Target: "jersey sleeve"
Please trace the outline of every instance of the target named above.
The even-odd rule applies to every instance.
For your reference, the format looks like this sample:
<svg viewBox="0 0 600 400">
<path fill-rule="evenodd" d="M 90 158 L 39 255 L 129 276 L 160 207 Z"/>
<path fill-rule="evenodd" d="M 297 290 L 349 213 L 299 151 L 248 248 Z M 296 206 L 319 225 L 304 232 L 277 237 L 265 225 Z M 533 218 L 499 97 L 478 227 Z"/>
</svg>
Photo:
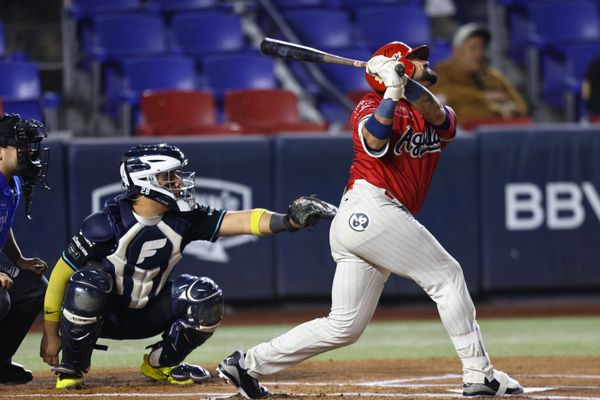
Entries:
<svg viewBox="0 0 600 400">
<path fill-rule="evenodd" d="M 456 133 L 456 124 L 457 120 L 456 115 L 453 109 L 448 106 L 444 106 L 445 111 L 447 116 L 444 122 L 439 126 L 434 126 L 432 125 L 438 136 L 442 142 L 449 142 L 455 137 Z"/>
<path fill-rule="evenodd" d="M 226 211 L 224 210 L 218 209 L 204 205 L 199 205 L 197 208 L 189 212 L 190 223 L 191 222 L 187 236 L 190 241 L 197 240 L 202 240 L 214 242 L 218 239 L 218 234 Z"/>
<path fill-rule="evenodd" d="M 389 148 L 389 141 L 381 150 L 374 150 L 369 148 L 362 133 L 362 129 L 367 121 L 376 110 L 381 102 L 381 98 L 377 95 L 372 93 L 362 99 L 355 109 L 352 115 L 352 124 L 360 141 L 362 147 L 366 154 L 374 158 L 379 158 L 385 155 Z"/>
<path fill-rule="evenodd" d="M 89 216 L 83 221 L 81 229 L 70 241 L 66 249 L 62 255 L 63 259 L 72 269 L 77 270 L 83 267 L 91 261 L 99 261 L 109 254 L 115 242 L 115 235 L 112 226 L 104 213 L 98 212 Z"/>
</svg>

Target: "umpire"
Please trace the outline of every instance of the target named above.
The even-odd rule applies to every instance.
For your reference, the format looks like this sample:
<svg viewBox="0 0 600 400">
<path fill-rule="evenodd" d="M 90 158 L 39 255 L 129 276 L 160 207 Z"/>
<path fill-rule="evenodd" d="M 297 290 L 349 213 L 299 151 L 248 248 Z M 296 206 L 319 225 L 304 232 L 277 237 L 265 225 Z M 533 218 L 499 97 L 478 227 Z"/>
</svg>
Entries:
<svg viewBox="0 0 600 400">
<path fill-rule="evenodd" d="M 43 274 L 49 268 L 45 262 L 37 258 L 24 258 L 13 234 L 12 228 L 15 212 L 21 199 L 25 200 L 25 211 L 29 218 L 33 188 L 37 184 L 47 188 L 45 183 L 48 155 L 48 150 L 40 147 L 42 139 L 48 136 L 45 129 L 38 121 L 24 119 L 14 114 L 7 114 L 0 117 L 0 245 L 3 253 L 12 264 L 0 264 L 0 384 L 23 384 L 32 380 L 32 374 L 20 365 L 12 362 L 13 357 L 42 307 L 47 281 Z"/>
</svg>

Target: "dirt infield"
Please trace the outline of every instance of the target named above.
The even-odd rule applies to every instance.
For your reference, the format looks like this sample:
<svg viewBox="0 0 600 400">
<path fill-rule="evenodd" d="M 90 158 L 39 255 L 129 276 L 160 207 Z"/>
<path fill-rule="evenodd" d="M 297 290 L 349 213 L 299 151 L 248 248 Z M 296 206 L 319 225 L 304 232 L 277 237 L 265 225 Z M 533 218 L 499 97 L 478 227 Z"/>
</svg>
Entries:
<svg viewBox="0 0 600 400">
<path fill-rule="evenodd" d="M 271 391 L 273 399 L 321 399 L 327 397 L 373 399 L 438 399 L 461 398 L 460 361 L 456 358 L 422 360 L 308 361 L 280 373 L 266 377 L 261 382 Z M 137 369 L 111 370 L 92 369 L 82 390 L 70 391 L 54 389 L 54 377 L 50 372 L 36 373 L 34 381 L 26 385 L 0 386 L 0 400 L 65 398 L 70 399 L 146 399 L 217 399 L 233 397 L 241 399 L 233 387 L 225 384 L 215 376 L 216 365 L 202 365 L 211 371 L 213 378 L 203 385 L 176 386 L 148 381 Z M 526 393 L 519 398 L 567 400 L 600 400 L 600 357 L 522 357 L 522 358 L 493 358 L 494 367 L 509 373 L 526 387 Z M 479 317 L 484 318 L 574 315 L 600 315 L 600 303 L 593 304 L 543 305 L 477 306 Z M 279 310 L 241 310 L 233 308 L 227 314 L 222 325 L 241 325 L 261 323 L 298 323 L 326 314 L 327 308 Z M 399 307 L 379 307 L 373 320 L 439 319 L 435 306 L 431 304 L 422 306 Z"/>
<path fill-rule="evenodd" d="M 460 398 L 460 376 L 456 374 L 460 369 L 459 361 L 455 359 L 432 359 L 428 360 L 401 360 L 336 362 L 330 361 L 306 362 L 283 372 L 265 378 L 262 382 L 272 393 L 272 399 L 322 399 L 326 397 L 371 399 L 427 398 L 434 399 Z M 203 385 L 175 386 L 150 382 L 136 370 L 92 370 L 87 377 L 84 389 L 73 391 L 52 389 L 54 380 L 50 373 L 36 374 L 35 380 L 27 385 L 5 386 L 0 389 L 0 399 L 43 399 L 60 398 L 79 399 L 195 399 L 240 397 L 233 388 L 215 377 Z M 495 366 L 510 373 L 526 387 L 526 394 L 521 398 L 550 399 L 600 400 L 600 360 L 596 358 L 504 358 L 494 360 Z M 213 371 L 216 365 L 205 365 Z"/>
</svg>

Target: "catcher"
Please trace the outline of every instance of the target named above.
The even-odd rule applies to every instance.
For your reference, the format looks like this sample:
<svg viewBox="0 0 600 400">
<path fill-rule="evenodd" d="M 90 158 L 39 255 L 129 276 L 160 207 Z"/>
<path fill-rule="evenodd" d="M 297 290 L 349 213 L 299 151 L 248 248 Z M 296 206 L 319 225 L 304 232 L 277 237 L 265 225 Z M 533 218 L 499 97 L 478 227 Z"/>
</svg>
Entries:
<svg viewBox="0 0 600 400">
<path fill-rule="evenodd" d="M 223 316 L 223 293 L 211 278 L 182 274 L 171 279 L 171 273 L 187 244 L 195 240 L 217 241 L 218 237 L 245 234 L 264 235 L 301 229 L 316 224 L 321 218 L 334 218 L 337 208 L 312 196 L 302 197 L 290 204 L 287 214 L 281 214 L 262 209 L 235 211 L 220 210 L 195 203 L 194 173 L 179 170 L 188 163 L 183 153 L 175 145 L 136 145 L 124 155 L 120 168 L 121 179 L 126 191 L 108 202 L 104 209 L 87 217 L 83 222 L 79 233 L 73 237 L 52 271 L 44 305 L 44 331 L 39 354 L 57 375 L 56 388 L 78 388 L 82 386 L 84 374 L 89 371 L 92 352 L 99 337 L 117 339 L 136 339 L 150 337 L 162 332 L 162 340 L 151 346 L 149 353 L 144 356 L 140 372 L 152 380 L 180 384 L 200 383 L 211 376 L 203 367 L 182 363 L 186 356 L 212 336 Z M 62 358 L 59 364 L 59 353 L 62 348 Z"/>
</svg>

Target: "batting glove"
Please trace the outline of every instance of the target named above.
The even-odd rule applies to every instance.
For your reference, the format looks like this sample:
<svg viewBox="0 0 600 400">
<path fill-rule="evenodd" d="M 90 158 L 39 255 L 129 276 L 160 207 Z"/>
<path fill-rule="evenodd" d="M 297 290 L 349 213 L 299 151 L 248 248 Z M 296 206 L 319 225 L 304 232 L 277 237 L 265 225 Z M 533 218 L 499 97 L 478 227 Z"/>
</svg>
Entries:
<svg viewBox="0 0 600 400">
<path fill-rule="evenodd" d="M 390 98 L 395 101 L 397 101 L 404 96 L 404 89 L 407 79 L 406 75 L 399 76 L 395 69 L 396 66 L 401 63 L 393 58 L 389 58 L 381 55 L 379 55 L 370 59 L 367 64 L 366 70 L 369 74 L 382 81 L 386 87 L 386 90 L 384 94 L 384 98 Z"/>
</svg>

